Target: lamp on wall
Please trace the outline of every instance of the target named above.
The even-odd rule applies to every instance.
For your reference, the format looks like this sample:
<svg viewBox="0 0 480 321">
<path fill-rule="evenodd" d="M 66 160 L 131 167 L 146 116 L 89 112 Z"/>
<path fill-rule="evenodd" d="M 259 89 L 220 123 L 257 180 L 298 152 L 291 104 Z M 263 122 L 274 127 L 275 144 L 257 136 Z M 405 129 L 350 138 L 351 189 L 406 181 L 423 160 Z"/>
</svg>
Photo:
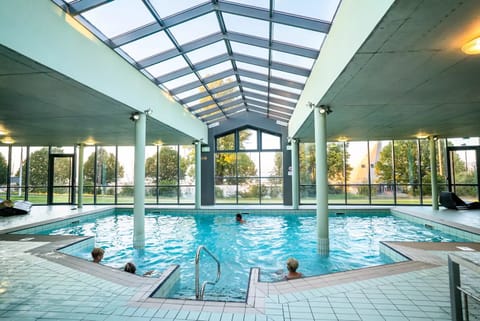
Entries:
<svg viewBox="0 0 480 321">
<path fill-rule="evenodd" d="M 315 105 L 314 103 L 308 101 L 307 106 L 311 108 L 318 107 L 320 112 L 320 113 L 325 114 L 330 114 L 332 111 L 330 107 L 331 106 L 320 104 Z"/>
<path fill-rule="evenodd" d="M 140 117 L 140 113 L 139 112 L 136 112 L 132 113 L 129 119 L 133 121 L 137 121 Z"/>
<path fill-rule="evenodd" d="M 468 42 L 462 46 L 461 50 L 466 54 L 471 55 L 480 54 L 480 37 L 476 37 Z"/>
</svg>

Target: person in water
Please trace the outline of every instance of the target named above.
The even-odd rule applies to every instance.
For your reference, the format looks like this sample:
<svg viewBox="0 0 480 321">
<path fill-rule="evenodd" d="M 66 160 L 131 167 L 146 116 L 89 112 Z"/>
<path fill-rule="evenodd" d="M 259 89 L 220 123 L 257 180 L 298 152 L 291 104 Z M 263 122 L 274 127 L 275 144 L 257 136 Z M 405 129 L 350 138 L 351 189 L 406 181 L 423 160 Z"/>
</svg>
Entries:
<svg viewBox="0 0 480 321">
<path fill-rule="evenodd" d="M 243 221 L 242 214 L 238 213 L 236 215 L 236 222 L 243 223 L 247 222 L 244 220 Z"/>
<path fill-rule="evenodd" d="M 102 248 L 96 247 L 91 251 L 91 255 L 94 263 L 101 263 L 99 262 L 103 259 L 105 251 Z"/>
<path fill-rule="evenodd" d="M 303 276 L 303 274 L 298 272 L 297 271 L 299 264 L 297 260 L 293 258 L 289 258 L 286 263 L 287 267 L 288 273 L 285 277 L 286 281 L 287 280 L 302 278 Z"/>
</svg>

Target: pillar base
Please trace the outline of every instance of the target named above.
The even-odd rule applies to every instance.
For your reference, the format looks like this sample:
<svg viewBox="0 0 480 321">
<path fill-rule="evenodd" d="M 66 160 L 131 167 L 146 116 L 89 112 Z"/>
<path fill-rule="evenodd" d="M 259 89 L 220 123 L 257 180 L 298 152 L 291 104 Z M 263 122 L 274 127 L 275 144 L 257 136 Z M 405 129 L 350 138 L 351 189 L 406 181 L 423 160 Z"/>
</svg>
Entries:
<svg viewBox="0 0 480 321">
<path fill-rule="evenodd" d="M 328 256 L 329 254 L 329 240 L 328 238 L 326 239 L 319 238 L 317 241 L 317 253 L 321 255 Z"/>
<path fill-rule="evenodd" d="M 145 247 L 145 235 L 143 234 L 141 235 L 134 235 L 133 243 L 133 247 L 136 249 L 144 249 Z"/>
</svg>

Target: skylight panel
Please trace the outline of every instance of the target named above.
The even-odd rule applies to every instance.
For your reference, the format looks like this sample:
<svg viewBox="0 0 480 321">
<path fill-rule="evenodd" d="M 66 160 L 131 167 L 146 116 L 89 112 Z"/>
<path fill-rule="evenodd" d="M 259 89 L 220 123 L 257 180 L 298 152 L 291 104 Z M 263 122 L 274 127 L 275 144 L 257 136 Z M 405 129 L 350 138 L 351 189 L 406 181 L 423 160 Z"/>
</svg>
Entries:
<svg viewBox="0 0 480 321">
<path fill-rule="evenodd" d="M 246 63 L 240 62 L 236 62 L 237 67 L 240 69 L 256 72 L 258 73 L 267 75 L 268 73 L 268 68 L 258 66 Z"/>
<path fill-rule="evenodd" d="M 218 25 L 218 21 L 214 13 L 210 13 L 199 17 L 182 23 L 172 27 L 169 29 L 179 44 L 181 45 L 212 34 L 221 32 Z"/>
<path fill-rule="evenodd" d="M 280 62 L 299 67 L 302 67 L 307 69 L 311 69 L 315 60 L 313 59 L 308 58 L 291 54 L 278 51 L 272 50 L 272 60 L 276 62 Z"/>
<path fill-rule="evenodd" d="M 303 91 L 302 90 L 290 87 L 277 84 L 272 82 L 271 84 L 270 82 L 270 87 L 273 88 L 282 90 L 290 92 L 295 94 L 299 94 Z"/>
<path fill-rule="evenodd" d="M 198 78 L 193 74 L 189 74 L 184 76 L 164 83 L 163 85 L 168 89 L 171 90 L 183 85 L 186 84 L 196 81 L 198 81 Z"/>
<path fill-rule="evenodd" d="M 218 99 L 230 94 L 235 93 L 239 95 L 237 96 L 235 96 L 225 101 L 224 100 L 224 104 L 226 101 L 232 101 L 239 98 L 240 96 L 240 94 L 238 88 L 232 88 L 234 89 L 230 89 L 222 91 L 213 95 L 215 99 Z"/>
<path fill-rule="evenodd" d="M 242 84 L 243 82 L 247 82 L 251 83 L 256 84 L 267 87 L 268 85 L 269 84 L 265 81 L 260 80 L 253 78 L 242 76 L 240 77 Z"/>
<path fill-rule="evenodd" d="M 260 95 L 265 96 L 265 100 L 267 98 L 266 93 L 266 92 L 250 88 L 246 87 L 244 87 L 244 91 L 245 95 L 249 96 L 249 93 L 254 93 Z"/>
<path fill-rule="evenodd" d="M 230 42 L 232 49 L 233 53 L 243 54 L 246 55 L 253 56 L 267 60 L 269 55 L 269 53 L 268 49 L 255 46 L 242 43 L 235 42 L 231 41 L 233 42 Z"/>
<path fill-rule="evenodd" d="M 203 61 L 218 55 L 227 54 L 226 46 L 224 41 L 219 41 L 217 42 L 207 46 L 202 47 L 198 49 L 187 53 L 186 56 L 190 59 L 193 64 L 196 64 Z"/>
<path fill-rule="evenodd" d="M 233 73 L 233 68 L 230 60 L 225 62 L 221 63 L 198 71 L 199 75 L 203 78 L 211 76 L 219 73 L 226 70 L 232 70 L 232 75 Z"/>
<path fill-rule="evenodd" d="M 319 50 L 323 42 L 325 37 L 324 33 L 317 32 L 305 29 L 298 28 L 276 23 L 274 23 L 273 30 L 273 40 L 287 43 L 314 49 Z"/>
<path fill-rule="evenodd" d="M 273 69 L 271 75 L 275 77 L 283 78 L 284 79 L 301 83 L 305 83 L 307 78 L 303 76 L 298 75 L 277 70 Z"/>
<path fill-rule="evenodd" d="M 331 22 L 339 4 L 340 0 L 313 0 L 291 1 L 280 1 L 276 0 L 274 9 L 277 11 L 304 16 L 325 21 Z"/>
<path fill-rule="evenodd" d="M 138 1 L 124 0 L 117 0 L 99 6 L 86 12 L 81 15 L 93 25 L 102 33 L 109 38 L 122 34 L 155 21 L 154 17 L 150 13 L 143 3 Z"/>
<path fill-rule="evenodd" d="M 164 18 L 175 14 L 180 12 L 198 5 L 205 2 L 205 0 L 176 0 L 172 1 L 172 0 L 168 1 L 162 0 L 150 0 L 160 17 Z"/>
<path fill-rule="evenodd" d="M 234 31 L 245 34 L 254 35 L 258 37 L 269 38 L 269 24 L 267 21 L 230 14 L 226 13 L 222 13 L 225 23 L 227 31 Z"/>
<path fill-rule="evenodd" d="M 246 5 L 263 8 L 264 9 L 269 9 L 270 5 L 270 0 L 229 0 L 229 2 L 232 2 L 244 5 Z"/>
<path fill-rule="evenodd" d="M 195 95 L 199 93 L 199 89 L 197 88 L 190 90 L 176 94 L 177 97 L 182 100 L 188 97 Z"/>
<path fill-rule="evenodd" d="M 295 103 L 297 102 L 297 99 L 293 99 L 286 96 L 278 95 L 271 93 L 270 92 L 270 97 L 276 98 L 284 100 Z"/>
<path fill-rule="evenodd" d="M 137 40 L 122 46 L 120 48 L 132 58 L 137 61 L 141 60 L 154 55 L 174 48 L 173 44 L 165 33 L 163 32 L 158 32 L 146 37 Z"/>
<path fill-rule="evenodd" d="M 209 90 L 223 86 L 223 85 L 235 82 L 235 79 L 232 77 L 228 77 L 226 78 L 225 78 L 217 80 L 211 82 L 206 85 Z"/>
<path fill-rule="evenodd" d="M 145 69 L 151 74 L 155 77 L 158 77 L 169 73 L 183 68 L 188 67 L 188 65 L 181 55 L 176 57 L 172 58 L 162 62 L 156 64 L 146 68 Z"/>
</svg>

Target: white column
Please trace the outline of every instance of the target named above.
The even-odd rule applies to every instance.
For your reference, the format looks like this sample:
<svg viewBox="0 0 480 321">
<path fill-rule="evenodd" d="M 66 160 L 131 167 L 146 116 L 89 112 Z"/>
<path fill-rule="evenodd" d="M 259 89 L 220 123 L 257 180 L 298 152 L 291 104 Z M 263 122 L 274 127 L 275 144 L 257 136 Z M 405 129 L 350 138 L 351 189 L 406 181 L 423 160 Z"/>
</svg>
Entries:
<svg viewBox="0 0 480 321">
<path fill-rule="evenodd" d="M 326 153 L 327 149 L 326 134 L 326 116 L 327 114 L 323 108 L 315 106 L 314 111 L 315 139 L 316 172 L 316 204 L 317 226 L 317 252 L 321 255 L 329 255 L 329 237 L 328 214 L 328 189 L 327 166 L 327 157 Z"/>
<path fill-rule="evenodd" d="M 201 142 L 199 141 L 195 141 L 195 207 L 196 209 L 200 209 L 201 205 Z"/>
<path fill-rule="evenodd" d="M 77 202 L 77 208 L 82 208 L 83 206 L 83 201 L 84 181 L 84 145 L 80 143 L 79 147 L 78 166 L 78 181 Z"/>
<path fill-rule="evenodd" d="M 299 207 L 299 162 L 298 145 L 299 143 L 297 139 L 292 139 L 291 142 L 291 157 L 292 175 L 291 180 L 292 178 L 292 205 L 293 209 L 298 209 Z"/>
<path fill-rule="evenodd" d="M 144 214 L 145 208 L 144 204 L 145 198 L 145 152 L 146 130 L 146 116 L 144 113 L 140 113 L 138 118 L 135 122 L 135 138 L 134 173 L 134 227 L 133 244 L 134 248 L 144 248 L 145 244 L 145 229 Z"/>
<path fill-rule="evenodd" d="M 437 210 L 439 209 L 438 200 L 438 191 L 437 168 L 437 159 L 436 161 L 437 156 L 435 143 L 435 139 L 432 135 L 429 138 L 430 160 L 431 174 L 432 208 L 433 210 Z"/>
</svg>

